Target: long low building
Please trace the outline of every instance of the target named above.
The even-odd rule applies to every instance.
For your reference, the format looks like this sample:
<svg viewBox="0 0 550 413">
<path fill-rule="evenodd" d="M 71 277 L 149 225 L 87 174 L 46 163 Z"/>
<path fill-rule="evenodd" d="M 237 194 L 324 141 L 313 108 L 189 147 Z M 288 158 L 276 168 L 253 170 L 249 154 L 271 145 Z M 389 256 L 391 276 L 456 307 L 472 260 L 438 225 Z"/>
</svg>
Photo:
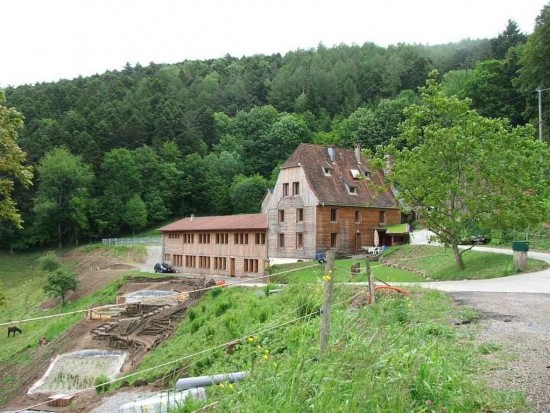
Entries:
<svg viewBox="0 0 550 413">
<path fill-rule="evenodd" d="M 214 274 L 236 277 L 245 276 L 254 277 L 263 276 L 266 272 L 268 262 L 266 238 L 268 225 L 266 214 L 245 214 L 241 215 L 202 217 L 193 217 L 184 218 L 159 229 L 163 234 L 163 260 L 170 263 L 181 272 L 200 275 Z"/>
</svg>

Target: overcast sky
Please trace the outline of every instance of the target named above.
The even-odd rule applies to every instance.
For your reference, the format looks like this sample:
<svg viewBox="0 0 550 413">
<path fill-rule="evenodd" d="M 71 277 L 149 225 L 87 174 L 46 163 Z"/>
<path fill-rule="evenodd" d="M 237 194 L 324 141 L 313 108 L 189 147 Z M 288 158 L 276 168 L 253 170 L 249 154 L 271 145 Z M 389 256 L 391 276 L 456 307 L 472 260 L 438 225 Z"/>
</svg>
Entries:
<svg viewBox="0 0 550 413">
<path fill-rule="evenodd" d="M 400 42 L 430 44 L 453 42 L 466 38 L 491 38 L 504 30 L 508 19 L 516 20 L 523 32 L 533 32 L 535 18 L 548 0 L 293 0 L 23 0 L 2 0 L 0 4 L 2 43 L 0 50 L 0 87 L 83 76 L 122 68 L 127 63 L 174 63 L 189 59 L 220 57 L 228 53 L 233 56 L 279 53 L 283 54 L 291 50 L 315 47 L 321 42 L 326 46 L 371 42 L 384 46 Z"/>
</svg>

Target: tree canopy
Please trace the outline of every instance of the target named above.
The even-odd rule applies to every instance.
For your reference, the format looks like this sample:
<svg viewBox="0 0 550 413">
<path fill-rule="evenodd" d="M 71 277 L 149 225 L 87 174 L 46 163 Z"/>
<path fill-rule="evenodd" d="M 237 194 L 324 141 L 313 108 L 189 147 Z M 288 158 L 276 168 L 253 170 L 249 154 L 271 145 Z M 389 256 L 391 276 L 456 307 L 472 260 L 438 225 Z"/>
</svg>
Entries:
<svg viewBox="0 0 550 413">
<path fill-rule="evenodd" d="M 21 227 L 21 216 L 17 208 L 12 196 L 14 189 L 14 183 L 17 182 L 26 187 L 30 186 L 33 175 L 31 171 L 31 167 L 24 165 L 26 154 L 20 148 L 17 143 L 18 134 L 17 129 L 23 126 L 23 115 L 12 108 L 4 106 L 5 97 L 4 92 L 0 90 L 0 221 L 6 219 L 10 221 L 18 227 Z"/>
<path fill-rule="evenodd" d="M 512 128 L 506 120 L 486 118 L 469 108 L 472 101 L 446 96 L 441 85 L 432 77 L 421 91 L 421 102 L 406 109 L 400 137 L 390 148 L 394 161 L 390 176 L 398 191 L 398 196 L 406 207 L 416 212 L 419 220 L 436 233 L 443 243 L 453 248 L 458 268 L 463 269 L 462 253 L 458 248 L 459 240 L 471 231 L 488 231 L 495 229 L 521 228 L 548 219 L 548 210 L 545 201 L 550 195 L 547 175 L 550 165 L 550 151 L 547 144 L 536 141 L 534 128 L 530 125 Z"/>
</svg>

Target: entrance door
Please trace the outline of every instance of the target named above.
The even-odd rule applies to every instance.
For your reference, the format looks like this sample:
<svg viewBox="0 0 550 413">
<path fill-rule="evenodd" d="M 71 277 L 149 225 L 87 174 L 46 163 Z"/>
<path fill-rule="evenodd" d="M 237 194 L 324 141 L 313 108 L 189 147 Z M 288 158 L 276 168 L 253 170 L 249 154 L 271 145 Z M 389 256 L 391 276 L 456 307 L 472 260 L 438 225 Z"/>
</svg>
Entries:
<svg viewBox="0 0 550 413">
<path fill-rule="evenodd" d="M 360 251 L 362 248 L 361 233 L 356 233 L 355 242 L 355 249 L 356 251 Z"/>
<path fill-rule="evenodd" d="M 231 277 L 235 277 L 235 258 L 230 258 L 230 275 Z"/>
</svg>

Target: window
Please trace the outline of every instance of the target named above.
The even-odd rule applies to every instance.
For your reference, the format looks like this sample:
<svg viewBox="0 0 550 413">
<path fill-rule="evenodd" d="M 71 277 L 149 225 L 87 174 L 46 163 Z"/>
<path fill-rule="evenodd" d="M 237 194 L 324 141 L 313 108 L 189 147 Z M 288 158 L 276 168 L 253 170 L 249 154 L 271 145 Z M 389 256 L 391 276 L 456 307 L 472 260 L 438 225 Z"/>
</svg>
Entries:
<svg viewBox="0 0 550 413">
<path fill-rule="evenodd" d="M 303 233 L 297 233 L 296 236 L 296 248 L 298 249 L 302 249 L 303 247 Z"/>
<path fill-rule="evenodd" d="M 210 257 L 203 256 L 199 256 L 199 268 L 204 269 L 209 269 L 210 267 Z"/>
<path fill-rule="evenodd" d="M 296 222 L 303 222 L 304 218 L 304 209 L 302 208 L 298 208 L 296 211 Z"/>
<path fill-rule="evenodd" d="M 194 243 L 194 234 L 183 234 L 183 243 L 190 244 Z"/>
<path fill-rule="evenodd" d="M 255 233 L 255 244 L 258 245 L 265 245 L 266 239 L 266 234 L 264 233 Z"/>
<path fill-rule="evenodd" d="M 178 239 L 180 238 L 180 234 L 178 233 L 168 233 L 168 238 L 171 239 Z"/>
<path fill-rule="evenodd" d="M 332 176 L 332 169 L 328 167 L 324 166 L 326 167 L 323 167 L 323 172 L 325 176 Z"/>
<path fill-rule="evenodd" d="M 164 261 L 166 262 L 170 261 L 170 257 L 171 258 L 170 254 L 164 254 Z"/>
<path fill-rule="evenodd" d="M 361 211 L 357 210 L 356 212 L 355 210 L 355 223 L 360 223 L 361 221 Z"/>
<path fill-rule="evenodd" d="M 280 233 L 279 235 L 278 233 L 278 247 L 280 248 L 284 248 L 285 244 L 285 242 L 284 233 Z"/>
<path fill-rule="evenodd" d="M 283 183 L 283 197 L 289 196 L 289 183 Z"/>
<path fill-rule="evenodd" d="M 348 187 L 349 194 L 353 195 L 357 195 L 357 187 Z"/>
<path fill-rule="evenodd" d="M 293 182 L 292 188 L 293 192 L 292 191 L 293 196 L 295 196 L 299 195 L 299 191 L 300 187 L 299 182 Z"/>
<path fill-rule="evenodd" d="M 244 273 L 245 272 L 252 272 L 257 273 L 258 271 L 258 260 L 256 259 L 244 259 L 243 266 Z"/>
<path fill-rule="evenodd" d="M 285 211 L 283 210 L 279 210 L 278 213 L 278 222 L 280 223 L 284 222 L 285 218 Z"/>
<path fill-rule="evenodd" d="M 196 266 L 196 257 L 194 256 L 186 255 L 185 258 L 185 266 L 189 268 L 195 268 Z"/>
<path fill-rule="evenodd" d="M 234 236 L 234 244 L 248 244 L 248 233 L 235 233 Z"/>
<path fill-rule="evenodd" d="M 226 270 L 227 266 L 227 259 L 224 257 L 214 257 L 214 269 L 219 270 Z"/>
<path fill-rule="evenodd" d="M 336 248 L 337 244 L 337 233 L 331 233 L 331 248 Z"/>
<path fill-rule="evenodd" d="M 386 222 L 386 211 L 379 211 L 379 223 L 381 224 L 385 224 Z"/>
<path fill-rule="evenodd" d="M 182 265 L 182 255 L 174 254 L 173 257 L 173 265 L 179 267 L 183 266 Z"/>
<path fill-rule="evenodd" d="M 200 233 L 199 236 L 199 243 L 202 244 L 210 243 L 210 234 L 208 233 Z"/>
<path fill-rule="evenodd" d="M 216 233 L 216 244 L 228 244 L 228 233 Z"/>
<path fill-rule="evenodd" d="M 338 209 L 336 208 L 332 208 L 331 211 L 331 222 L 337 222 L 338 214 Z"/>
</svg>

